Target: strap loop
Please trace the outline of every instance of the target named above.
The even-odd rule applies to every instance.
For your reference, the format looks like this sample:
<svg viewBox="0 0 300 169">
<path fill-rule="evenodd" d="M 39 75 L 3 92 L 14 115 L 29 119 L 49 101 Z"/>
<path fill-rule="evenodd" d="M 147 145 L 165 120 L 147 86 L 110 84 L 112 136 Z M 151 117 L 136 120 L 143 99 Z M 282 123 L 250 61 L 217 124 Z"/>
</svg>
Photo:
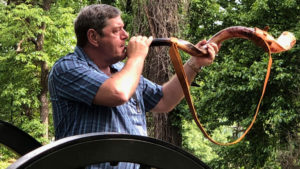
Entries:
<svg viewBox="0 0 300 169">
<path fill-rule="evenodd" d="M 183 68 L 183 64 L 178 50 L 177 43 L 177 38 L 171 38 L 172 44 L 169 53 L 176 73 L 182 87 L 185 98 L 187 101 L 190 111 L 192 114 L 195 122 L 199 128 L 208 140 L 209 140 L 213 143 L 219 145 L 227 146 L 235 144 L 241 141 L 249 131 L 252 127 L 254 123 L 256 120 L 259 110 L 260 105 L 264 96 L 266 88 L 270 74 L 272 63 L 271 51 L 269 45 L 264 41 L 266 45 L 268 48 L 269 58 L 268 65 L 262 92 L 259 102 L 257 106 L 256 111 L 251 123 L 244 133 L 239 138 L 232 142 L 226 143 L 222 143 L 218 142 L 213 139 L 208 134 L 205 130 L 198 117 L 192 99 L 190 92 L 190 86 L 185 72 Z"/>
</svg>

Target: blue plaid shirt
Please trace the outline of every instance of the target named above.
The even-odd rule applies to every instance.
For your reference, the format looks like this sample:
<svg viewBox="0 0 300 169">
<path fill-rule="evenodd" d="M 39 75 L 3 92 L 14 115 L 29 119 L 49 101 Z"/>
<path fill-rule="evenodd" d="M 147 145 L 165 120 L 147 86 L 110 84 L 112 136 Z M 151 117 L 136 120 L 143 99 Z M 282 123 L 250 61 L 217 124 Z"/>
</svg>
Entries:
<svg viewBox="0 0 300 169">
<path fill-rule="evenodd" d="M 55 138 L 58 139 L 74 135 L 95 132 L 113 132 L 147 136 L 146 119 L 145 113 L 151 109 L 158 103 L 162 96 L 162 86 L 153 83 L 141 76 L 136 92 L 128 102 L 122 105 L 115 107 L 110 107 L 95 105 L 92 102 L 99 88 L 109 77 L 98 68 L 95 63 L 93 63 L 80 47 L 76 47 L 74 53 L 71 53 L 57 61 L 51 70 L 49 76 L 48 84 L 53 110 L 53 115 L 55 131 Z M 116 71 L 120 71 L 124 65 L 124 63 L 120 62 L 110 66 Z"/>
</svg>

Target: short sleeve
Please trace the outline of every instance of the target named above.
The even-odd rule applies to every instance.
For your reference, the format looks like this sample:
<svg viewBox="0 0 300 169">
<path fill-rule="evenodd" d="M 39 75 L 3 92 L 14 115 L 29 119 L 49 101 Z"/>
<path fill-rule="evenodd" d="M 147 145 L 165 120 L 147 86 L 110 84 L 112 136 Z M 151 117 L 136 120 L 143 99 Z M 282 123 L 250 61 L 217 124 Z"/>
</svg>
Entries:
<svg viewBox="0 0 300 169">
<path fill-rule="evenodd" d="M 52 74 L 52 82 L 54 87 L 55 87 L 57 96 L 63 98 L 70 100 L 81 102 L 91 105 L 94 98 L 99 88 L 108 77 L 108 76 L 103 73 L 97 71 L 88 65 L 86 64 L 81 64 L 80 61 L 69 60 L 65 60 L 55 65 Z"/>
<path fill-rule="evenodd" d="M 154 108 L 161 99 L 163 97 L 162 86 L 152 82 L 151 81 L 147 79 L 142 77 L 143 85 L 143 96 L 145 108 L 146 113 L 148 111 L 149 111 Z"/>
</svg>

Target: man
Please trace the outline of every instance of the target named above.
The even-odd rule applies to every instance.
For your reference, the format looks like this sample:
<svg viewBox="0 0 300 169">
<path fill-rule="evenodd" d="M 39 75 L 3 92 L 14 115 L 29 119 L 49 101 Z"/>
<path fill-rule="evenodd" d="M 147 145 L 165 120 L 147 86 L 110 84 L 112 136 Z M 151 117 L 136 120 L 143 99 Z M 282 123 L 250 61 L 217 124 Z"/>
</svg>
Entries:
<svg viewBox="0 0 300 169">
<path fill-rule="evenodd" d="M 53 114 L 56 139 L 79 134 L 95 132 L 113 132 L 147 136 L 145 112 L 149 111 L 154 112 L 169 112 L 178 104 L 183 97 L 180 84 L 176 76 L 162 86 L 156 84 L 148 80 L 141 75 L 149 48 L 153 37 L 137 36 L 130 38 L 127 48 L 124 43 L 129 37 L 128 33 L 124 30 L 124 24 L 120 16 L 121 12 L 117 8 L 103 4 L 98 4 L 85 7 L 81 11 L 75 21 L 75 31 L 77 39 L 77 45 L 74 52 L 58 60 L 53 67 L 49 75 L 49 90 L 53 107 Z M 189 64 L 185 64 L 184 67 L 190 82 L 194 79 L 199 69 L 212 63 L 218 48 L 216 44 L 208 44 L 209 57 L 205 58 L 190 57 Z M 126 163 L 120 163 L 119 168 L 138 168 L 138 165 Z M 199 47 L 206 42 L 200 42 L 196 45 Z M 121 62 L 126 58 L 126 63 Z M 104 166 L 97 166 L 100 168 L 105 168 Z M 105 164 L 107 168 L 111 166 Z"/>
</svg>

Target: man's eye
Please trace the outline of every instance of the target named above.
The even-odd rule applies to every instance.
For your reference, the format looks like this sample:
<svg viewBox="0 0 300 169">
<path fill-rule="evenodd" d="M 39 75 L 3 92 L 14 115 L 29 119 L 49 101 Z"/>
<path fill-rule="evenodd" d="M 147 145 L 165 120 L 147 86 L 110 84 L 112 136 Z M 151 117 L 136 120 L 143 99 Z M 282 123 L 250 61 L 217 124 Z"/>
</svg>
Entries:
<svg viewBox="0 0 300 169">
<path fill-rule="evenodd" d="M 114 28 L 113 33 L 118 33 L 121 29 L 115 29 Z"/>
</svg>

